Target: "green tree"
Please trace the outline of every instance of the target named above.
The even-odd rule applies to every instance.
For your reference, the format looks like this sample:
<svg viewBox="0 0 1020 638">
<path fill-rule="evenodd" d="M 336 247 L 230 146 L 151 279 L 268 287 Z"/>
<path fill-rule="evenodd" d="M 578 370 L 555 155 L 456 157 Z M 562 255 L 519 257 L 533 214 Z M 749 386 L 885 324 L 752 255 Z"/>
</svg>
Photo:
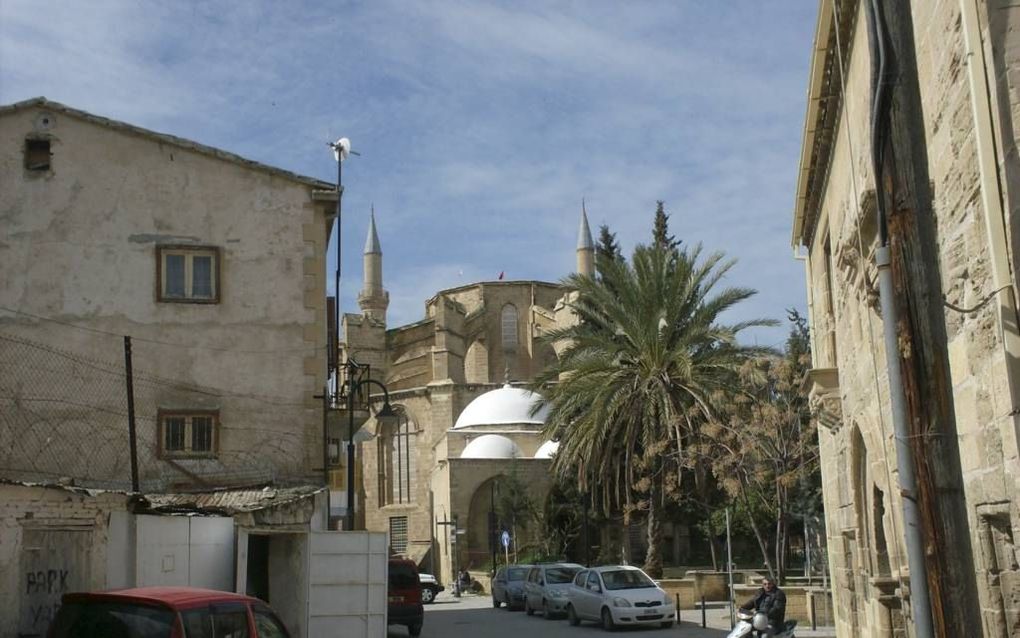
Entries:
<svg viewBox="0 0 1020 638">
<path fill-rule="evenodd" d="M 597 242 L 596 253 L 604 258 L 615 260 L 619 260 L 623 259 L 622 253 L 616 238 L 616 234 L 611 232 L 607 224 L 602 224 L 599 229 L 599 236 Z"/>
<path fill-rule="evenodd" d="M 669 216 L 664 209 L 664 201 L 658 200 L 653 225 L 653 246 L 671 249 L 677 249 L 681 242 L 669 234 L 668 226 Z"/>
<path fill-rule="evenodd" d="M 550 411 L 546 424 L 547 433 L 561 443 L 552 468 L 563 479 L 576 481 L 582 491 L 599 490 L 602 509 L 608 514 L 614 508 L 623 508 L 626 525 L 632 512 L 642 510 L 647 524 L 649 550 L 645 567 L 652 576 L 661 575 L 662 508 L 665 477 L 669 466 L 683 459 L 685 442 L 698 420 L 714 417 L 714 398 L 727 387 L 744 364 L 765 351 L 737 343 L 737 335 L 748 327 L 772 325 L 771 321 L 757 319 L 731 324 L 721 323 L 720 315 L 756 293 L 750 288 L 718 288 L 721 280 L 734 264 L 719 253 L 702 256 L 700 247 L 676 249 L 638 246 L 629 262 L 604 260 L 600 278 L 571 275 L 564 283 L 579 292 L 572 306 L 579 320 L 576 325 L 551 332 L 546 339 L 567 343 L 558 360 L 537 377 L 535 386 L 546 390 Z"/>
</svg>

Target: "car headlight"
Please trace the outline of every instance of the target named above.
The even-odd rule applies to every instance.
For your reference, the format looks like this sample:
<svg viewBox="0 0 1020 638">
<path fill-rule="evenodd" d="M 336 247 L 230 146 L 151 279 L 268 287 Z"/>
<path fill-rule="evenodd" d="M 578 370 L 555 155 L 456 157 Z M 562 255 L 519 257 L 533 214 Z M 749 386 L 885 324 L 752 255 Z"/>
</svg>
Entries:
<svg viewBox="0 0 1020 638">
<path fill-rule="evenodd" d="M 631 602 L 624 598 L 616 597 L 612 601 L 614 607 L 630 607 L 632 606 Z"/>
<path fill-rule="evenodd" d="M 665 605 L 669 605 L 673 603 L 673 599 L 671 597 L 668 593 L 664 593 L 663 596 L 663 604 Z"/>
<path fill-rule="evenodd" d="M 552 598 L 566 598 L 566 592 L 561 589 L 554 589 L 549 591 L 549 596 Z"/>
</svg>

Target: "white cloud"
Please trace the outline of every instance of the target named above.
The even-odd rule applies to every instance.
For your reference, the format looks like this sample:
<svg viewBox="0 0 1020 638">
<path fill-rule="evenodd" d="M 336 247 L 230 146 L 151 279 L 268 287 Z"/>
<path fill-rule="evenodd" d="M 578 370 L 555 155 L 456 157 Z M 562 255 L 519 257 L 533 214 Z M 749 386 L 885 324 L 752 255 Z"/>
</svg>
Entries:
<svg viewBox="0 0 1020 638">
<path fill-rule="evenodd" d="M 573 267 L 579 199 L 586 196 L 593 225 L 608 223 L 627 249 L 648 237 L 656 199 L 666 200 L 676 235 L 724 250 L 741 259 L 730 280 L 763 291 L 741 312 L 782 317 L 784 307 L 804 304 L 802 271 L 789 256 L 789 230 L 814 8 L 800 3 L 512 3 L 382 1 L 362 4 L 317 2 L 212 4 L 153 0 L 79 3 L 2 0 L 0 8 L 0 103 L 43 95 L 86 110 L 190 138 L 285 168 L 333 180 L 334 166 L 324 142 L 345 134 L 363 154 L 345 165 L 344 310 L 353 310 L 361 273 L 360 252 L 371 203 L 378 213 L 393 324 L 420 319 L 425 299 L 440 288 L 493 277 L 502 269 L 512 277 L 557 280 Z M 762 331 L 761 341 L 779 341 L 782 330 Z"/>
</svg>

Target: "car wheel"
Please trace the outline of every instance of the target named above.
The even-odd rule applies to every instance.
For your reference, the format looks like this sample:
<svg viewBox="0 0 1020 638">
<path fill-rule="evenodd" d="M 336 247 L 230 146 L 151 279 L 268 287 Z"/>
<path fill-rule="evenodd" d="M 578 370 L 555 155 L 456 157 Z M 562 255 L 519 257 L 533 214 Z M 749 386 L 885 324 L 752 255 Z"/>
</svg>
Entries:
<svg viewBox="0 0 1020 638">
<path fill-rule="evenodd" d="M 568 605 L 567 609 L 567 613 L 568 621 L 571 626 L 576 626 L 580 625 L 580 619 L 577 615 L 572 605 Z"/>
<path fill-rule="evenodd" d="M 674 621 L 670 620 L 672 621 L 665 621 L 661 623 L 660 622 L 660 627 L 664 629 L 668 629 L 673 627 L 674 623 Z"/>
<path fill-rule="evenodd" d="M 435 591 L 431 588 L 427 587 L 422 589 L 421 594 L 422 604 L 428 604 L 434 602 L 435 596 Z"/>
<path fill-rule="evenodd" d="M 603 608 L 601 615 L 602 625 L 603 629 L 610 632 L 615 631 L 615 626 L 613 622 L 612 615 L 608 608 Z"/>
<path fill-rule="evenodd" d="M 493 608 L 499 608 L 501 604 L 501 602 L 494 597 L 493 596 L 492 602 Z"/>
<path fill-rule="evenodd" d="M 422 625 L 420 622 L 419 624 L 409 625 L 408 628 L 409 636 L 416 637 L 420 635 L 422 630 Z"/>
<path fill-rule="evenodd" d="M 524 603 L 525 611 L 528 616 L 530 616 L 534 615 L 534 611 L 530 605 L 530 604 L 527 598 L 526 598 Z"/>
</svg>

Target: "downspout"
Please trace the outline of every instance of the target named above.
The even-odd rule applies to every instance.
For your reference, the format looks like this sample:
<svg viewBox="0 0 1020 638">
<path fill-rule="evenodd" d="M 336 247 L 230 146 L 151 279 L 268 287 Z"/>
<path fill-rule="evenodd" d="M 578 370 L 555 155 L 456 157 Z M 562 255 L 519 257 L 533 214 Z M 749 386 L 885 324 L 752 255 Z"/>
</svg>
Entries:
<svg viewBox="0 0 1020 638">
<path fill-rule="evenodd" d="M 1007 383 L 1012 411 L 1015 440 L 1020 450 L 1020 415 L 1016 409 L 1020 404 L 1020 371 L 1016 362 L 1020 361 L 1020 318 L 1017 313 L 1016 290 L 1009 263 L 1002 188 L 999 177 L 992 111 L 986 72 L 987 66 L 980 31 L 978 8 L 975 0 L 960 0 L 962 30 L 966 49 L 965 53 L 975 131 L 977 161 L 980 179 L 982 203 L 992 275 L 992 283 L 995 291 L 999 335 L 1003 345 L 1007 370 Z"/>
<path fill-rule="evenodd" d="M 933 624 L 917 493 L 913 459 L 909 442 L 908 416 L 899 360 L 899 345 L 896 331 L 897 317 L 891 269 L 885 206 L 886 201 L 881 190 L 883 169 L 881 154 L 884 134 L 883 119 L 887 105 L 886 78 L 894 75 L 896 69 L 889 69 L 885 48 L 885 30 L 881 20 L 881 12 L 875 3 L 881 0 L 869 0 L 866 9 L 869 32 L 869 50 L 872 61 L 872 109 L 871 118 L 872 138 L 871 143 L 872 165 L 876 187 L 876 204 L 880 242 L 875 254 L 878 279 L 887 371 L 890 389 L 890 398 L 897 465 L 897 475 L 903 513 L 908 562 L 911 606 L 916 638 L 934 638 Z"/>
</svg>

